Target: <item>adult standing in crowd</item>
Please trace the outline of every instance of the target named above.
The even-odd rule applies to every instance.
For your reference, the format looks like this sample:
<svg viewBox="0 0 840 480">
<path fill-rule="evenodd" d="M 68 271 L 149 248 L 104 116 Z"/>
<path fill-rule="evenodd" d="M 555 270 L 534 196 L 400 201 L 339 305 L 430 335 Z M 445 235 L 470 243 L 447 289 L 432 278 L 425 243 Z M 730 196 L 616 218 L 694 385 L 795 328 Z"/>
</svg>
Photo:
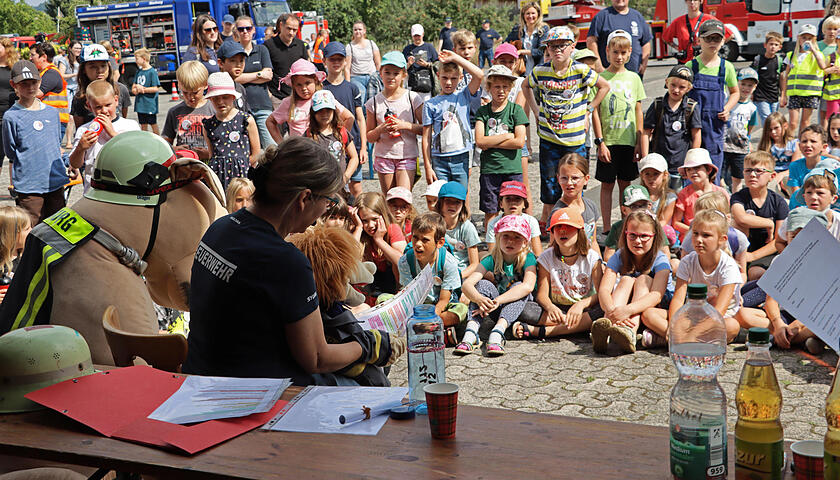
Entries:
<svg viewBox="0 0 840 480">
<path fill-rule="evenodd" d="M 454 46 L 452 42 L 450 37 L 451 33 L 456 30 L 452 25 L 452 17 L 446 17 L 444 27 L 440 31 L 437 46 L 437 51 L 447 50 L 454 51 Z"/>
<path fill-rule="evenodd" d="M 19 54 L 12 42 L 8 37 L 0 37 L 0 124 L 5 113 L 15 102 L 15 94 L 10 84 L 11 76 L 11 69 L 15 62 L 19 61 Z M 0 129 L 0 145 L 2 145 L 2 129 Z M 4 155 L 0 150 L 0 160 L 2 160 Z"/>
<path fill-rule="evenodd" d="M 117 83 L 119 80 L 121 74 L 117 54 L 110 41 L 105 40 L 99 43 L 105 48 L 108 55 L 109 63 L 111 64 L 112 74 L 112 82 Z"/>
<path fill-rule="evenodd" d="M 712 19 L 717 19 L 713 15 L 702 13 L 701 8 L 702 0 L 686 0 L 687 13 L 675 19 L 672 23 L 667 26 L 662 35 L 662 40 L 677 50 L 676 58 L 679 62 L 684 64 L 695 57 L 695 52 L 700 53 L 698 32 L 701 24 Z"/>
<path fill-rule="evenodd" d="M 490 19 L 485 19 L 482 23 L 482 28 L 475 34 L 479 41 L 479 67 L 483 69 L 486 61 L 488 67 L 492 65 L 494 48 L 496 41 L 501 39 L 500 34 L 493 29 L 490 28 Z"/>
<path fill-rule="evenodd" d="M 323 49 L 329 41 L 328 38 L 328 31 L 325 27 L 319 30 L 318 35 L 312 47 L 312 61 L 318 70 L 325 72 Z"/>
<path fill-rule="evenodd" d="M 330 344 L 326 342 L 312 268 L 306 256 L 284 239 L 291 233 L 302 232 L 334 204 L 344 181 L 339 166 L 327 150 L 305 137 L 292 137 L 275 146 L 270 146 L 249 175 L 255 185 L 251 206 L 216 220 L 203 236 L 192 267 L 190 295 L 191 318 L 188 354 L 183 366 L 184 373 L 216 376 L 290 378 L 295 385 L 356 385 L 349 378 L 333 373 L 353 364 L 387 365 L 392 355 L 391 336 L 377 331 L 366 331 L 347 343 Z M 247 310 L 248 328 L 237 328 L 230 320 L 242 314 L 243 307 Z M 218 269 L 219 264 L 227 265 L 222 272 Z"/>
<path fill-rule="evenodd" d="M 381 65 L 381 53 L 376 43 L 366 37 L 366 26 L 363 21 L 358 21 L 353 24 L 353 37 L 346 47 L 345 78 L 359 86 L 362 96 L 362 105 L 366 102 L 368 98 L 373 98 L 381 89 L 378 73 Z"/>
<path fill-rule="evenodd" d="M 52 62 L 55 55 L 55 51 L 52 45 L 48 43 L 36 43 L 30 49 L 30 59 L 39 71 L 41 78 L 40 91 L 36 96 L 44 103 L 58 109 L 61 123 L 60 132 L 60 138 L 63 139 L 69 119 L 69 107 L 67 91 L 67 84 L 57 68 Z"/>
<path fill-rule="evenodd" d="M 232 14 L 225 14 L 222 21 L 223 29 L 219 34 L 222 42 L 229 40 L 237 40 L 234 36 L 234 28 L 235 20 Z"/>
<path fill-rule="evenodd" d="M 432 64 L 438 60 L 437 50 L 429 43 L 424 41 L 424 29 L 422 25 L 418 24 L 413 24 L 410 30 L 412 41 L 404 47 L 402 52 L 408 63 L 408 85 L 409 89 L 420 94 L 423 100 L 425 101 L 431 98 L 434 84 L 432 68 Z"/>
<path fill-rule="evenodd" d="M 544 40 L 548 33 L 549 26 L 542 21 L 542 15 L 540 3 L 534 1 L 530 1 L 522 6 L 520 10 L 520 23 L 515 25 L 504 41 L 510 44 L 518 40 L 521 44 L 518 54 L 524 58 L 526 67 L 525 78 L 529 76 L 534 66 L 543 63 L 543 58 L 544 52 L 542 46 Z"/>
<path fill-rule="evenodd" d="M 82 51 L 82 47 L 81 43 L 77 41 L 73 41 L 69 46 L 67 52 L 67 66 L 62 75 L 67 84 L 68 105 L 72 105 L 73 99 L 78 88 L 78 75 L 80 63 L 79 58 Z M 72 117 L 68 123 L 67 138 L 68 140 L 66 148 L 72 148 L 72 141 L 75 131 L 75 127 Z"/>
<path fill-rule="evenodd" d="M 190 45 L 184 54 L 181 59 L 182 63 L 186 61 L 193 60 L 199 61 L 203 64 L 210 74 L 220 71 L 216 51 L 221 44 L 222 40 L 219 36 L 219 30 L 216 22 L 209 14 L 202 14 L 197 17 L 193 23 L 191 41 Z"/>
<path fill-rule="evenodd" d="M 269 51 L 273 71 L 272 80 L 267 84 L 272 97 L 272 103 L 275 109 L 281 100 L 291 94 L 291 87 L 280 81 L 289 73 L 292 64 L 299 59 L 309 59 L 306 44 L 296 37 L 300 24 L 300 19 L 292 13 L 286 13 L 277 18 L 276 25 L 277 35 L 263 43 Z"/>
<path fill-rule="evenodd" d="M 606 55 L 606 47 L 609 34 L 617 30 L 622 30 L 630 33 L 632 40 L 632 51 L 630 57 L 625 66 L 628 70 L 636 72 L 643 77 L 651 51 L 652 34 L 648 25 L 641 13 L 629 6 L 629 0 L 612 0 L 612 5 L 598 12 L 591 22 L 586 43 L 588 48 L 596 54 L 596 59 L 594 67 L 596 71 L 601 72 L 609 65 Z"/>
<path fill-rule="evenodd" d="M 235 20 L 235 26 L 239 41 L 245 51 L 246 57 L 243 73 L 234 80 L 244 86 L 248 105 L 258 127 L 261 147 L 266 148 L 274 143 L 265 125 L 266 120 L 273 110 L 271 100 L 269 96 L 267 84 L 273 76 L 272 64 L 268 50 L 264 45 L 257 45 L 253 38 L 255 31 L 252 19 L 248 16 L 241 16 Z"/>
</svg>

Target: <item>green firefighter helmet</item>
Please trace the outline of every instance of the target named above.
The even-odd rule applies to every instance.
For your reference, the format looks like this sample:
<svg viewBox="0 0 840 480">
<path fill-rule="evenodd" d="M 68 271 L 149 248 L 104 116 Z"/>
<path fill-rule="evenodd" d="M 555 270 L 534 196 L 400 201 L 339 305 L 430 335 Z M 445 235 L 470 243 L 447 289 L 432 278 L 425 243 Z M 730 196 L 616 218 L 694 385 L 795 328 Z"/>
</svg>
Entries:
<svg viewBox="0 0 840 480">
<path fill-rule="evenodd" d="M 72 328 L 56 325 L 40 325 L 17 329 L 0 336 L 0 413 L 23 412 L 37 410 L 44 407 L 23 397 L 28 393 L 70 379 L 94 373 L 91 357 L 88 345 L 82 336 Z"/>
<path fill-rule="evenodd" d="M 129 131 L 121 134 L 108 141 L 98 154 L 95 160 L 91 186 L 83 196 L 93 200 L 116 204 L 146 206 L 159 204 L 160 193 L 172 187 L 168 168 L 175 159 L 175 155 L 171 146 L 161 137 L 145 131 Z"/>
</svg>

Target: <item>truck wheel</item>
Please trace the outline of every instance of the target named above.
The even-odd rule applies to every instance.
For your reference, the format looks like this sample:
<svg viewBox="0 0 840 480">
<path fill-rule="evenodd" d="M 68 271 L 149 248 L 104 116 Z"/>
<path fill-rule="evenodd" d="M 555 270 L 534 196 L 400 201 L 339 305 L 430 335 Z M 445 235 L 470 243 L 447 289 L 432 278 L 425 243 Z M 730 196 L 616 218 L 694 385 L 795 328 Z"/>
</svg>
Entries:
<svg viewBox="0 0 840 480">
<path fill-rule="evenodd" d="M 731 62 L 735 62 L 739 56 L 739 47 L 735 41 L 731 40 L 722 46 L 720 52 L 720 56 Z"/>
</svg>

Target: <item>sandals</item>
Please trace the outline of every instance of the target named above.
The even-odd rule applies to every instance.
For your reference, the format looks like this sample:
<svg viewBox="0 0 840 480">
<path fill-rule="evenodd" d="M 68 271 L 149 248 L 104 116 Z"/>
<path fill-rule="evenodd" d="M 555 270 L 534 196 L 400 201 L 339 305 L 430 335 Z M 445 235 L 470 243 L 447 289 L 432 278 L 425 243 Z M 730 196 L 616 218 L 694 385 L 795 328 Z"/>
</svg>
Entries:
<svg viewBox="0 0 840 480">
<path fill-rule="evenodd" d="M 530 340 L 530 339 L 537 340 L 542 340 L 546 338 L 546 331 L 545 326 L 538 326 L 538 330 L 537 334 L 533 334 L 529 329 L 529 325 L 523 322 L 515 321 L 511 327 L 511 334 L 513 338 L 517 339 Z M 521 326 L 522 330 L 521 335 L 517 337 L 515 331 L 516 333 L 517 326 Z"/>
<path fill-rule="evenodd" d="M 479 347 L 479 342 L 477 333 L 473 330 L 468 330 L 465 332 L 470 332 L 474 334 L 476 338 L 475 343 L 470 343 L 462 341 L 456 345 L 453 354 L 459 356 L 463 356 L 471 354 L 475 352 Z M 450 327 L 453 331 L 454 334 L 454 328 Z"/>
<path fill-rule="evenodd" d="M 504 347 L 505 342 L 504 337 L 504 332 L 495 329 L 490 333 L 494 332 L 500 334 L 502 338 L 502 343 L 493 343 L 487 342 L 486 347 L 487 355 L 492 357 L 496 357 L 504 355 L 506 353 Z"/>
</svg>

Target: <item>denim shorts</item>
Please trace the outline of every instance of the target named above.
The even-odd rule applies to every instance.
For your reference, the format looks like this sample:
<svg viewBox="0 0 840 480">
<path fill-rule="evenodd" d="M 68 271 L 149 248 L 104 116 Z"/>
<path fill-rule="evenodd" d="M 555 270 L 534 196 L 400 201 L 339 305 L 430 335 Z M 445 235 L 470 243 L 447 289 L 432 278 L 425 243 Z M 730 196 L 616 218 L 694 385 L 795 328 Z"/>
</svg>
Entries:
<svg viewBox="0 0 840 480">
<path fill-rule="evenodd" d="M 460 182 L 466 189 L 469 189 L 469 184 L 470 152 L 463 153 L 444 157 L 432 155 L 432 167 L 439 180 L 450 181 Z"/>
<path fill-rule="evenodd" d="M 363 166 L 367 166 L 360 163 L 357 167 L 350 179 L 350 181 L 355 182 L 361 182 L 363 179 Z M 357 152 L 357 156 L 360 157 L 360 144 L 354 144 Z"/>
<path fill-rule="evenodd" d="M 539 156 L 540 163 L 540 199 L 542 203 L 552 205 L 556 203 L 562 195 L 562 190 L 556 178 L 557 168 L 562 157 L 568 153 L 577 153 L 586 158 L 586 149 L 584 144 L 573 147 L 562 146 L 540 139 L 540 146 Z"/>
</svg>

